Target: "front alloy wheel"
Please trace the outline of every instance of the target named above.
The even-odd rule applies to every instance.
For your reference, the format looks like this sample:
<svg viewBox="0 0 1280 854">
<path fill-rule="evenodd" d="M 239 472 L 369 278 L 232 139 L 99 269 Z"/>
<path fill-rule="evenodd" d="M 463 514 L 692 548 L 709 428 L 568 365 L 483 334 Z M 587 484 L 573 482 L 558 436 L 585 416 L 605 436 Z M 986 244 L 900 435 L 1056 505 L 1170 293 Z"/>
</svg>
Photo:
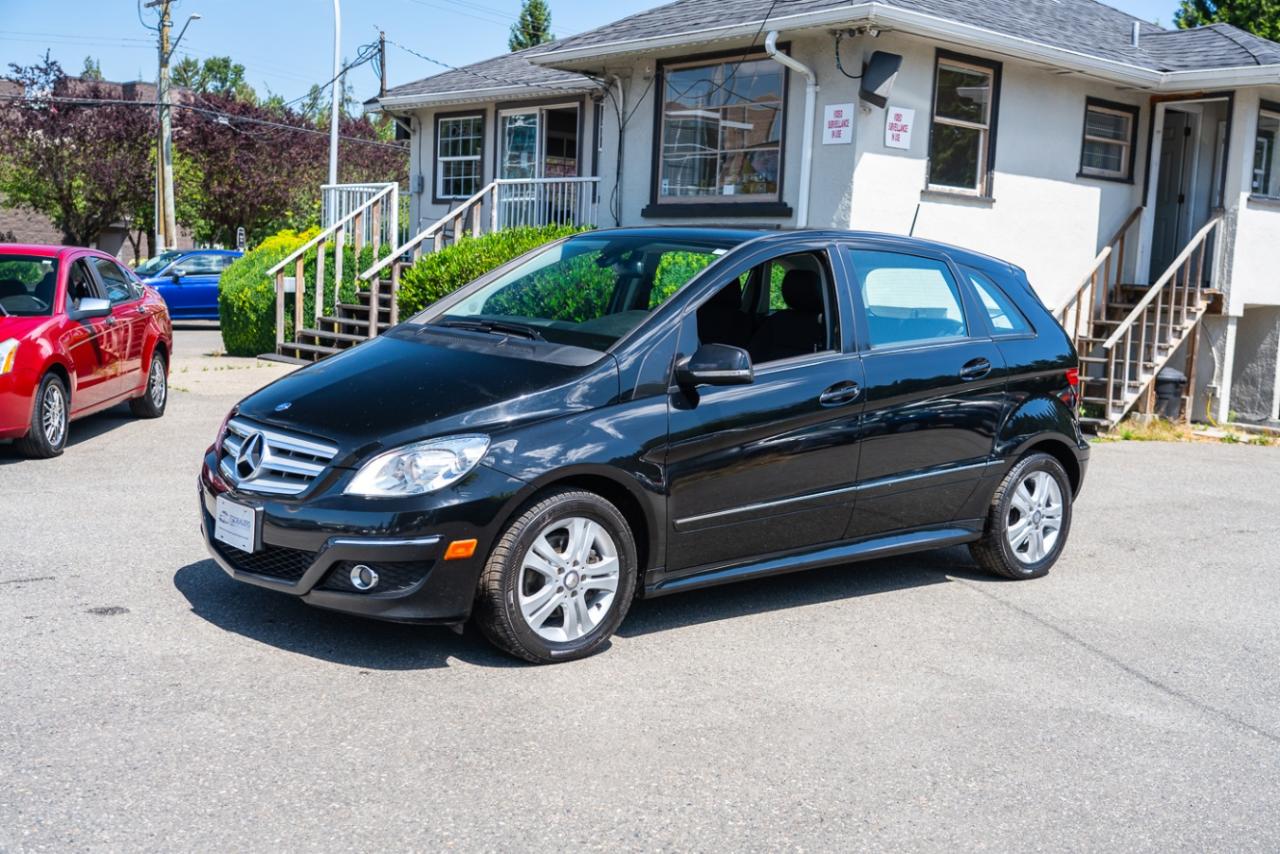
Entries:
<svg viewBox="0 0 1280 854">
<path fill-rule="evenodd" d="M 27 435 L 16 443 L 18 450 L 25 455 L 34 458 L 48 458 L 60 455 L 64 449 L 68 434 L 69 416 L 69 399 L 67 389 L 62 380 L 55 374 L 49 373 L 44 376 L 37 390 L 33 408 L 31 423 Z"/>
<path fill-rule="evenodd" d="M 493 643 L 509 653 L 538 664 L 588 656 L 602 648 L 624 618 L 634 593 L 637 573 L 637 553 L 632 533 L 623 515 L 605 498 L 587 491 L 566 489 L 549 493 L 525 509 L 503 533 L 489 557 L 480 580 L 476 611 L 476 623 Z"/>
</svg>

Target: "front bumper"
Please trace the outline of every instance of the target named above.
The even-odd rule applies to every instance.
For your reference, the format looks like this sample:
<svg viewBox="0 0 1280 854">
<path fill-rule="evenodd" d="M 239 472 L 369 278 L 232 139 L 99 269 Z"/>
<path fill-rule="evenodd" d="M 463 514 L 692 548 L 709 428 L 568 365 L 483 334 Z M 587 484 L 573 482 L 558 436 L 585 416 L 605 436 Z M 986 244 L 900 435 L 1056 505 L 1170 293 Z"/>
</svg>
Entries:
<svg viewBox="0 0 1280 854">
<path fill-rule="evenodd" d="M 24 437 L 30 429 L 35 392 L 26 382 L 20 380 L 15 372 L 0 376 L 0 439 L 14 439 Z"/>
<path fill-rule="evenodd" d="M 321 495 L 287 499 L 232 489 L 216 472 L 217 460 L 211 449 L 206 454 L 199 481 L 201 528 L 207 548 L 217 563 L 236 580 L 300 597 L 306 603 L 327 609 L 395 622 L 457 624 L 468 619 L 481 569 L 508 506 L 514 502 L 525 484 L 482 465 L 449 490 L 413 499 L 369 499 L 335 494 L 336 490 Z M 222 493 L 259 513 L 261 547 L 251 554 L 212 539 L 217 498 Z M 379 585 L 361 593 L 350 581 L 350 570 L 358 564 L 370 565 L 379 575 Z M 479 540 L 473 558 L 444 561 L 449 542 L 468 539 Z"/>
</svg>

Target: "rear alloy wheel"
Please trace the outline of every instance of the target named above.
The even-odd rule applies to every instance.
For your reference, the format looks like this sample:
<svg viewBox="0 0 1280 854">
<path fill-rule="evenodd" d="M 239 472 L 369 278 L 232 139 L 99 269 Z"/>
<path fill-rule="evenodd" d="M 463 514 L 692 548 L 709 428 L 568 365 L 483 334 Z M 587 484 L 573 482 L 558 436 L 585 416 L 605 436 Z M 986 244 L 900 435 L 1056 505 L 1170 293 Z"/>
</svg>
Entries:
<svg viewBox="0 0 1280 854">
<path fill-rule="evenodd" d="M 157 418 L 163 415 L 166 407 L 168 394 L 167 375 L 168 375 L 167 362 L 163 353 L 157 350 L 153 354 L 148 371 L 147 385 L 143 395 L 130 401 L 131 412 L 138 418 Z"/>
<path fill-rule="evenodd" d="M 64 450 L 68 432 L 69 418 L 69 398 L 63 381 L 55 374 L 50 373 L 44 376 L 37 391 L 30 428 L 27 435 L 15 443 L 20 452 L 31 458 L 50 458 L 60 455 Z"/>
<path fill-rule="evenodd" d="M 986 570 L 1008 578 L 1021 579 L 1041 577 L 1047 573 L 1059 557 L 1065 545 L 1070 526 L 1072 509 L 1070 482 L 1057 458 L 1038 452 L 1020 460 L 1006 476 L 993 497 L 983 538 L 971 546 L 971 551 L 978 563 Z"/>
<path fill-rule="evenodd" d="M 477 614 L 478 625 L 493 643 L 514 655 L 538 664 L 583 657 L 598 651 L 621 623 L 634 592 L 636 576 L 636 551 L 632 534 L 624 518 L 612 504 L 592 492 L 568 490 L 551 494 L 527 509 L 508 527 L 491 554 L 481 578 Z"/>
</svg>

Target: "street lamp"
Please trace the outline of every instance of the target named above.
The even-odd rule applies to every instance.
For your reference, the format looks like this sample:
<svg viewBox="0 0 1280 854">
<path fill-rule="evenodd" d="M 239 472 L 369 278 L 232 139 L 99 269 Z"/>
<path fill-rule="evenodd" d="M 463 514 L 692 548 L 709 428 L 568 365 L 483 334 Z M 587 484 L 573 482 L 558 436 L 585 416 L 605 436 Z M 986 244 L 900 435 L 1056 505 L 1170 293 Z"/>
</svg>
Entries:
<svg viewBox="0 0 1280 854">
<path fill-rule="evenodd" d="M 338 181 L 339 112 L 342 83 L 339 79 L 341 72 L 341 35 L 340 0 L 333 0 L 334 18 L 334 40 L 333 73 L 330 124 L 330 142 L 328 184 L 333 185 Z"/>
</svg>

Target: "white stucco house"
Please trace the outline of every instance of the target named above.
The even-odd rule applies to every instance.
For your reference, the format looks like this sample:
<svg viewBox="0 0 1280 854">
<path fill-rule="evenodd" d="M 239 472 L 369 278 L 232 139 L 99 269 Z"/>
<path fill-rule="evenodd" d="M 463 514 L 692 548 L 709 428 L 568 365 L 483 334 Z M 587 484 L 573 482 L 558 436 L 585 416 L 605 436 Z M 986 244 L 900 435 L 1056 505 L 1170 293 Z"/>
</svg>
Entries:
<svg viewBox="0 0 1280 854">
<path fill-rule="evenodd" d="M 1045 302 L 1075 328 L 1101 420 L 1108 421 L 1148 392 L 1150 375 L 1163 366 L 1193 367 L 1192 417 L 1277 419 L 1280 410 L 1280 46 L 1226 25 L 1170 31 L 1091 0 L 776 0 L 679 0 L 582 34 L 393 88 L 368 106 L 401 118 L 412 132 L 411 234 L 468 204 L 485 208 L 470 221 L 497 226 L 544 217 L 549 205 L 576 220 L 603 226 L 700 223 L 849 228 L 911 234 L 984 251 L 1022 266 Z"/>
</svg>

